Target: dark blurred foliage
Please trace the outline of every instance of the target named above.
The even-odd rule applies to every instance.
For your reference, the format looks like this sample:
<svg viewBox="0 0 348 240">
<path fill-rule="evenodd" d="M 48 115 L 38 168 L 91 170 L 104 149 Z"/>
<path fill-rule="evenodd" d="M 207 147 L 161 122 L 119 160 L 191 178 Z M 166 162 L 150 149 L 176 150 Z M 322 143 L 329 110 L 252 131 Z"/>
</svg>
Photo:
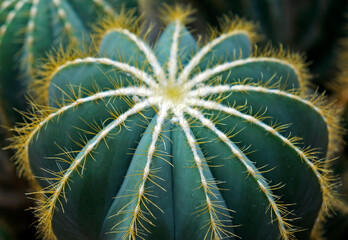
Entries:
<svg viewBox="0 0 348 240">
<path fill-rule="evenodd" d="M 1 136 L 0 143 L 0 240 L 35 240 L 34 218 L 32 213 L 29 209 L 34 203 L 25 194 L 30 191 L 28 184 L 24 179 L 18 178 L 13 162 L 11 160 L 12 152 L 3 149 L 3 147 L 9 144 L 5 139 L 7 138 L 8 134 L 4 128 L 0 128 L 0 135 Z"/>
</svg>

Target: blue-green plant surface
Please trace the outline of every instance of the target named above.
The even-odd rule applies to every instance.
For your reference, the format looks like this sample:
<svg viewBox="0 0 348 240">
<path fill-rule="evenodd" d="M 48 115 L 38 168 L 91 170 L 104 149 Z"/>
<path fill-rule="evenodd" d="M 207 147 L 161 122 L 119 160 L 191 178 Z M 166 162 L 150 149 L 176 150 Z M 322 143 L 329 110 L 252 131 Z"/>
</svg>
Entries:
<svg viewBox="0 0 348 240">
<path fill-rule="evenodd" d="M 28 123 L 17 129 L 18 134 L 12 147 L 16 148 L 20 172 L 32 180 L 41 196 L 36 210 L 39 230 L 44 239 L 111 239 L 175 239 L 179 240 L 226 239 L 306 239 L 319 234 L 320 225 L 335 200 L 334 188 L 335 182 L 328 167 L 327 161 L 335 138 L 335 116 L 332 108 L 319 96 L 308 95 L 306 88 L 307 73 L 300 56 L 280 49 L 257 50 L 253 46 L 258 37 L 252 24 L 243 20 L 225 18 L 220 31 L 214 31 L 210 40 L 205 43 L 195 40 L 185 26 L 190 19 L 190 11 L 176 6 L 165 12 L 167 26 L 153 48 L 139 37 L 138 20 L 130 14 L 122 14 L 118 18 L 105 21 L 99 25 L 98 54 L 62 54 L 42 71 L 42 100 L 47 103 L 44 107 L 33 103 L 33 113 L 27 113 Z"/>
</svg>

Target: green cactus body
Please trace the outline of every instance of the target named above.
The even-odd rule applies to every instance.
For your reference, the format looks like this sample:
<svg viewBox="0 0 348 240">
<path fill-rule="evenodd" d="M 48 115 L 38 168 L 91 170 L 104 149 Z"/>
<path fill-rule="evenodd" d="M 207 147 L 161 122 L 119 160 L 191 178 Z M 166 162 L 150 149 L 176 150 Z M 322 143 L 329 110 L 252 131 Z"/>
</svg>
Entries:
<svg viewBox="0 0 348 240">
<path fill-rule="evenodd" d="M 0 72 L 1 79 L 0 86 L 1 98 L 3 102 L 5 111 L 9 116 L 11 122 L 18 120 L 13 115 L 17 116 L 12 108 L 23 109 L 23 95 L 27 92 L 22 88 L 27 87 L 27 83 L 23 79 L 33 77 L 35 68 L 40 59 L 45 57 L 48 51 L 60 45 L 74 44 L 81 47 L 83 41 L 87 42 L 90 38 L 89 33 L 90 29 L 90 25 L 96 21 L 98 15 L 115 14 L 113 7 L 120 7 L 122 2 L 115 0 L 3 0 L 0 4 Z M 127 1 L 130 6 L 134 6 L 134 1 Z"/>
<path fill-rule="evenodd" d="M 32 123 L 16 130 L 20 133 L 14 144 L 21 167 L 20 171 L 38 184 L 42 197 L 36 212 L 39 218 L 39 228 L 45 239 L 183 239 L 278 239 L 308 239 L 315 222 L 324 215 L 333 200 L 330 171 L 322 167 L 327 155 L 329 139 L 328 123 L 332 121 L 327 109 L 320 105 L 320 98 L 301 98 L 306 73 L 297 56 L 285 52 L 254 54 L 251 48 L 255 35 L 251 24 L 240 20 L 226 22 L 220 35 L 203 46 L 197 43 L 185 27 L 187 12 L 178 7 L 166 14 L 170 21 L 155 46 L 151 48 L 134 32 L 136 20 L 123 16 L 111 27 L 110 23 L 100 38 L 99 57 L 76 58 L 68 56 L 68 60 L 47 74 L 48 85 L 47 92 L 49 102 L 47 107 L 34 106 L 37 110 L 32 117 Z"/>
</svg>

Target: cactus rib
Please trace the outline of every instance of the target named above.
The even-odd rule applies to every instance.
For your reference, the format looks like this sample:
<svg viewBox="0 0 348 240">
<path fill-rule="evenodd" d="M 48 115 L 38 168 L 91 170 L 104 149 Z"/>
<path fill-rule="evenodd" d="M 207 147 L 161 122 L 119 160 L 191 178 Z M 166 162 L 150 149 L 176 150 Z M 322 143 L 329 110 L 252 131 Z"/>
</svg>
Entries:
<svg viewBox="0 0 348 240">
<path fill-rule="evenodd" d="M 128 88 L 120 88 L 116 90 L 111 90 L 107 92 L 99 92 L 84 98 L 80 98 L 68 105 L 66 105 L 56 111 L 52 110 L 47 110 L 47 112 L 53 112 L 49 114 L 46 114 L 40 119 L 33 120 L 34 124 L 30 125 L 23 129 L 23 133 L 30 132 L 30 134 L 26 135 L 22 135 L 25 136 L 22 146 L 20 148 L 21 150 L 17 153 L 21 156 L 16 157 L 24 160 L 25 161 L 18 162 L 19 166 L 19 174 L 23 174 L 27 177 L 33 179 L 33 174 L 30 172 L 28 150 L 28 147 L 31 141 L 35 136 L 39 134 L 40 130 L 45 127 L 45 126 L 49 121 L 53 121 L 55 118 L 59 118 L 60 115 L 66 111 L 74 108 L 81 104 L 94 101 L 101 100 L 108 97 L 115 97 L 125 95 L 137 95 L 140 97 L 149 96 L 152 94 L 145 88 L 138 87 L 136 88 L 130 87 Z"/>
<path fill-rule="evenodd" d="M 139 36 L 140 33 L 137 27 L 139 20 L 140 19 L 134 18 L 134 11 L 125 12 L 122 8 L 120 15 L 125 17 L 120 18 L 116 18 L 112 16 L 105 19 L 95 27 L 96 39 L 101 40 L 105 34 L 112 32 L 118 32 L 125 35 L 125 37 L 137 46 L 139 51 L 145 55 L 148 62 L 151 66 L 153 71 L 156 78 L 163 82 L 166 78 L 165 74 L 162 68 L 155 55 L 151 49 Z"/>
<path fill-rule="evenodd" d="M 126 63 L 124 63 L 116 61 L 106 58 L 99 58 L 87 57 L 89 58 L 80 59 L 76 59 L 63 65 L 56 69 L 56 73 L 57 72 L 63 68 L 74 65 L 84 63 L 99 63 L 112 66 L 116 68 L 129 73 L 135 76 L 136 78 L 145 83 L 149 86 L 153 87 L 157 86 L 157 84 L 153 78 L 147 73 L 138 68 L 137 68 Z M 54 74 L 50 77 L 54 77 Z"/>
<path fill-rule="evenodd" d="M 70 37 L 72 42 L 76 41 L 76 40 L 73 33 L 72 23 L 69 20 L 66 11 L 63 6 L 61 0 L 53 0 L 53 4 L 55 5 L 58 17 L 59 17 L 59 19 L 63 24 L 64 32 Z"/>
<path fill-rule="evenodd" d="M 181 22 L 177 20 L 176 19 L 174 30 L 172 42 L 170 50 L 170 57 L 168 61 L 168 68 L 169 74 L 168 79 L 169 77 L 169 82 L 174 83 L 176 79 L 177 67 L 178 55 L 177 57 L 178 49 L 179 45 L 178 47 L 179 36 L 181 29 Z"/>
<path fill-rule="evenodd" d="M 98 133 L 95 137 L 84 146 L 84 151 L 80 152 L 79 156 L 72 160 L 70 167 L 66 170 L 64 170 L 57 176 L 61 175 L 58 179 L 60 180 L 51 186 L 48 191 L 44 189 L 41 193 L 48 194 L 52 194 L 45 202 L 38 211 L 40 215 L 40 225 L 44 226 L 45 231 L 42 233 L 45 238 L 53 238 L 52 225 L 52 219 L 55 208 L 56 202 L 61 201 L 59 198 L 64 197 L 64 193 L 69 180 L 69 176 L 80 167 L 83 165 L 83 161 L 86 159 L 87 155 L 91 154 L 94 149 L 109 133 L 112 130 L 116 127 L 121 125 L 130 116 L 137 113 L 145 108 L 150 106 L 148 102 L 144 101 L 135 105 L 130 109 L 126 112 L 121 115 L 111 123 L 104 129 Z"/>
<path fill-rule="evenodd" d="M 244 114 L 232 108 L 227 107 L 212 101 L 198 100 L 193 100 L 193 106 L 199 107 L 203 107 L 206 109 L 210 109 L 224 112 L 230 115 L 237 116 L 246 121 L 256 125 L 260 127 L 269 133 L 280 139 L 285 145 L 296 151 L 303 161 L 307 164 L 317 177 L 322 189 L 324 201 L 323 202 L 324 209 L 330 208 L 331 204 L 333 198 L 329 179 L 326 179 L 325 175 L 329 171 L 323 167 L 323 163 L 319 160 L 315 159 L 311 154 L 303 151 L 294 145 L 293 141 L 283 136 L 276 130 L 270 126 L 261 122 L 257 119 L 249 115 Z M 299 101 L 303 101 L 302 99 Z"/>
<path fill-rule="evenodd" d="M 11 7 L 11 3 L 12 4 L 15 2 L 11 0 L 6 0 L 2 2 L 1 5 L 1 11 L 3 11 L 7 10 L 8 7 Z"/>
<path fill-rule="evenodd" d="M 125 239 L 135 239 L 139 235 L 137 232 L 137 224 L 142 225 L 144 229 L 149 232 L 142 224 L 141 220 L 152 223 L 142 212 L 141 205 L 143 205 L 148 211 L 152 216 L 154 216 L 150 210 L 146 207 L 146 201 L 147 201 L 154 205 L 150 200 L 146 198 L 145 193 L 146 192 L 145 185 L 146 181 L 154 181 L 149 179 L 152 174 L 151 166 L 152 162 L 155 152 L 156 148 L 156 144 L 161 133 L 164 121 L 168 114 L 168 110 L 169 110 L 168 106 L 164 106 L 159 109 L 158 115 L 157 122 L 154 128 L 151 142 L 148 149 L 147 157 L 147 161 L 145 167 L 143 171 L 142 178 L 141 182 L 140 182 L 138 191 L 136 195 L 136 204 L 134 208 L 133 212 L 130 217 L 131 221 L 130 225 L 124 236 Z M 115 228 L 118 226 L 116 225 L 113 227 Z"/>
<path fill-rule="evenodd" d="M 209 227 L 205 235 L 205 239 L 209 234 L 211 239 L 222 239 L 226 237 L 236 236 L 223 228 L 230 228 L 233 226 L 229 226 L 221 220 L 219 218 L 218 213 L 219 209 L 224 209 L 224 206 L 222 206 L 218 203 L 214 203 L 213 199 L 217 198 L 212 191 L 211 187 L 212 189 L 217 184 L 216 180 L 210 180 L 211 184 L 205 176 L 203 167 L 204 163 L 198 154 L 197 149 L 197 143 L 196 139 L 193 135 L 190 130 L 190 126 L 184 116 L 182 111 L 178 110 L 174 110 L 174 114 L 179 119 L 179 123 L 183 130 L 187 139 L 189 145 L 194 157 L 195 167 L 198 169 L 200 177 L 200 184 L 204 192 L 205 197 L 205 201 L 206 207 L 203 207 L 209 215 L 209 223 L 207 224 Z M 234 211 L 229 209 L 228 209 L 230 211 Z"/>
<path fill-rule="evenodd" d="M 143 40 L 142 40 L 135 34 L 131 32 L 127 29 L 119 28 L 112 28 L 110 30 L 122 33 L 138 46 L 139 50 L 144 53 L 155 74 L 159 80 L 160 81 L 165 81 L 165 74 L 157 59 L 151 49 L 145 44 Z"/>
<path fill-rule="evenodd" d="M 34 73 L 35 55 L 34 57 L 33 44 L 35 39 L 34 31 L 36 26 L 35 21 L 35 17 L 37 16 L 38 12 L 38 6 L 40 2 L 40 0 L 32 0 L 32 5 L 29 12 L 29 17 L 27 27 L 27 32 L 25 38 L 23 47 L 23 51 L 26 53 L 26 57 L 23 58 L 24 60 L 22 64 L 27 66 L 28 67 L 23 66 L 23 69 L 27 69 L 28 73 L 28 74 L 33 75 Z"/>
<path fill-rule="evenodd" d="M 240 34 L 244 34 L 248 36 L 249 36 L 250 40 L 252 39 L 251 36 L 247 35 L 250 33 L 248 31 L 237 29 L 239 30 L 233 30 L 229 32 L 222 34 L 221 35 L 205 45 L 198 53 L 194 55 L 190 61 L 185 67 L 178 77 L 178 82 L 182 82 L 189 77 L 190 74 L 193 70 L 200 62 L 203 57 L 212 50 L 212 49 L 223 41 L 232 36 Z"/>
<path fill-rule="evenodd" d="M 239 66 L 250 63 L 261 62 L 274 62 L 286 65 L 290 67 L 298 74 L 298 70 L 292 65 L 285 61 L 279 59 L 266 57 L 264 58 L 252 58 L 236 60 L 232 62 L 228 62 L 220 65 L 215 66 L 211 69 L 207 69 L 190 80 L 186 86 L 187 88 L 191 88 L 197 84 L 202 83 L 210 79 L 214 76 L 222 72 L 229 70 L 233 70 L 233 68 Z"/>
<path fill-rule="evenodd" d="M 254 178 L 258 185 L 260 189 L 265 195 L 268 199 L 271 210 L 275 215 L 278 223 L 280 232 L 283 239 L 294 239 L 292 225 L 288 222 L 289 220 L 283 217 L 289 215 L 289 213 L 285 206 L 281 206 L 281 204 L 276 202 L 276 199 L 279 199 L 279 197 L 271 193 L 271 189 L 265 180 L 249 159 L 245 156 L 243 152 L 234 146 L 228 137 L 222 132 L 215 127 L 213 122 L 205 117 L 200 111 L 192 108 L 193 107 L 187 107 L 187 113 L 192 116 L 198 119 L 205 126 L 214 132 L 222 142 L 223 142 L 231 149 L 231 153 L 239 159 L 243 164 L 247 170 L 248 174 L 249 174 Z M 201 104 L 192 104 L 192 106 L 204 107 L 208 109 L 209 102 L 203 102 L 203 100 Z M 210 109 L 222 111 L 223 108 L 214 107 Z M 259 122 L 258 120 L 254 119 L 255 121 Z M 235 110 L 232 107 L 231 110 Z M 247 118 L 251 118 L 248 115 Z M 235 111 L 239 113 L 239 111 Z"/>
</svg>

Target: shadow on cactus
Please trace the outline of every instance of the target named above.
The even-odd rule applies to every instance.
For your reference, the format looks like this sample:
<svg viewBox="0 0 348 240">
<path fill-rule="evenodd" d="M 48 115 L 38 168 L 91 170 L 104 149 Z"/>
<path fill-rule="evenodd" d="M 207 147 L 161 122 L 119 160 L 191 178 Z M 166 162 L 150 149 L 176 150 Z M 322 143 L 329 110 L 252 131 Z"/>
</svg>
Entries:
<svg viewBox="0 0 348 240">
<path fill-rule="evenodd" d="M 41 100 L 47 102 L 46 106 L 33 105 L 34 113 L 27 113 L 29 123 L 16 129 L 18 134 L 12 147 L 16 149 L 20 172 L 33 181 L 41 195 L 36 211 L 39 230 L 44 239 L 233 239 L 309 239 L 312 229 L 319 229 L 319 223 L 327 214 L 335 199 L 333 190 L 335 182 L 326 164 L 336 135 L 335 116 L 322 96 L 307 96 L 305 88 L 308 76 L 300 56 L 281 50 L 254 51 L 252 47 L 257 36 L 252 24 L 241 19 L 231 20 L 226 18 L 220 32 L 215 31 L 211 40 L 205 44 L 196 41 L 185 27 L 191 11 L 177 6 L 165 12 L 167 26 L 153 48 L 140 38 L 137 19 L 127 14 L 99 25 L 99 53 L 83 57 L 63 54 L 45 68 Z"/>
</svg>

